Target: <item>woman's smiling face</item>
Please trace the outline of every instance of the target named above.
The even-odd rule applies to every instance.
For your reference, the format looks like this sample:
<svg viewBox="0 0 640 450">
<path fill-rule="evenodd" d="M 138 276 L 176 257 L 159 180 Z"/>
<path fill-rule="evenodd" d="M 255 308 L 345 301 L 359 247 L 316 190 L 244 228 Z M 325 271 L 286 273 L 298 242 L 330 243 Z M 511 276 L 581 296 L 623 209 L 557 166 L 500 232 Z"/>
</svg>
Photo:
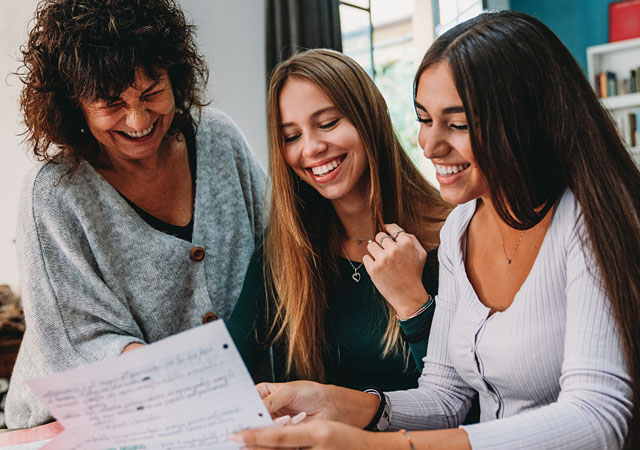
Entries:
<svg viewBox="0 0 640 450">
<path fill-rule="evenodd" d="M 440 191 L 443 199 L 454 204 L 461 204 L 482 196 L 488 196 L 489 192 L 485 177 L 477 166 L 472 149 L 467 119 L 464 108 L 447 64 L 439 63 L 427 68 L 420 76 L 416 92 L 415 104 L 420 128 L 418 140 L 425 156 L 431 160 L 436 169 L 436 177 L 440 185 Z"/>
<path fill-rule="evenodd" d="M 135 83 L 111 101 L 81 102 L 81 108 L 90 131 L 110 159 L 131 160 L 142 160 L 155 157 L 159 148 L 173 120 L 175 109 L 175 103 L 170 79 L 166 71 L 160 71 L 158 82 L 149 78 L 139 69 L 136 73 Z"/>
<path fill-rule="evenodd" d="M 352 199 L 368 195 L 369 180 L 365 175 L 368 170 L 368 161 L 363 142 L 356 128 L 314 83 L 300 78 L 292 77 L 285 82 L 279 95 L 280 125 L 280 132 L 284 140 L 284 159 L 300 178 L 324 197 L 332 201 Z"/>
</svg>

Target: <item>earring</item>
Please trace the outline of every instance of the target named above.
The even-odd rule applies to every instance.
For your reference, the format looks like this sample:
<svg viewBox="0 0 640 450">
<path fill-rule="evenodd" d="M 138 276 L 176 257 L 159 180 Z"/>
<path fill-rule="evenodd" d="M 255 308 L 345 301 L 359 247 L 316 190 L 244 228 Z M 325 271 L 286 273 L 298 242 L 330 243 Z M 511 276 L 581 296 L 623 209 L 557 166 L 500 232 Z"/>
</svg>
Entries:
<svg viewBox="0 0 640 450">
<path fill-rule="evenodd" d="M 86 130 L 84 128 L 80 128 L 80 133 L 83 134 L 84 134 Z"/>
</svg>

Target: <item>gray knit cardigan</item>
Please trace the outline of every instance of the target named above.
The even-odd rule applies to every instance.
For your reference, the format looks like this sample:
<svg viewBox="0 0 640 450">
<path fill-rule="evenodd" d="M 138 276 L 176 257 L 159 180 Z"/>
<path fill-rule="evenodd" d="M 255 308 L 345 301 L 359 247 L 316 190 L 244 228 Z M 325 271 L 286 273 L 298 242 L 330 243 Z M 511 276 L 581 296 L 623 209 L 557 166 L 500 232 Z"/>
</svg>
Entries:
<svg viewBox="0 0 640 450">
<path fill-rule="evenodd" d="M 14 370 L 6 405 L 6 421 L 9 428 L 33 427 L 50 421 L 51 417 L 25 383 L 28 379 L 116 356 L 130 343 L 150 343 L 199 325 L 208 312 L 224 319 L 229 316 L 238 297 L 249 260 L 265 220 L 263 213 L 265 186 L 264 173 L 235 124 L 224 114 L 208 108 L 203 111 L 196 135 L 197 175 L 192 243 L 155 230 L 141 219 L 121 195 L 84 160 L 72 178 L 62 177 L 70 167 L 63 161 L 45 164 L 33 169 L 25 180 L 19 214 L 17 247 L 27 328 Z M 204 259 L 192 258 L 193 247 L 204 248 Z"/>
</svg>

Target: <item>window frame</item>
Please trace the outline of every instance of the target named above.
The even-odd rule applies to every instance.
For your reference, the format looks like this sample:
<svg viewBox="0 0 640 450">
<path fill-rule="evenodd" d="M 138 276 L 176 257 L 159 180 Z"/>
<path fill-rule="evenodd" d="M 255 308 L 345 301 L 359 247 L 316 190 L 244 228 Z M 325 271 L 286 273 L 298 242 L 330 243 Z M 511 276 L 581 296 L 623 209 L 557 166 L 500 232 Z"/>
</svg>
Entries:
<svg viewBox="0 0 640 450">
<path fill-rule="evenodd" d="M 450 21 L 445 24 L 440 23 L 439 0 L 432 0 L 433 15 L 434 25 L 434 34 L 436 38 L 452 27 L 461 22 L 460 17 L 464 16 L 468 11 L 480 4 L 482 8 L 482 10 L 486 10 L 488 5 L 488 0 L 477 0 L 472 4 L 462 11 L 458 10 L 456 15 L 454 19 Z M 454 0 L 456 1 L 456 8 L 458 8 L 458 0 Z"/>
<path fill-rule="evenodd" d="M 370 76 L 375 80 L 376 71 L 374 61 L 373 29 L 373 26 L 371 14 L 371 0 L 367 0 L 368 7 L 365 7 L 346 1 L 339 0 L 339 6 L 344 6 L 354 8 L 366 12 L 368 17 L 369 27 L 369 55 L 371 71 Z"/>
</svg>

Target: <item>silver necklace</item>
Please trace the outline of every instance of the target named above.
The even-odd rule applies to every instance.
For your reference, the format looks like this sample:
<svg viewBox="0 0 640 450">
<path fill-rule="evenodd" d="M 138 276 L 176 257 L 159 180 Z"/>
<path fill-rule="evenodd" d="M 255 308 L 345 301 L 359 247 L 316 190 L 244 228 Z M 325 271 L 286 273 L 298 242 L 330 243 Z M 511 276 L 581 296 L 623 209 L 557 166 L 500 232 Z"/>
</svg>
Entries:
<svg viewBox="0 0 640 450">
<path fill-rule="evenodd" d="M 362 267 L 363 263 L 362 261 L 357 267 L 356 267 L 347 255 L 345 250 L 344 249 L 341 245 L 341 249 L 343 254 L 351 266 L 353 268 L 354 272 L 351 276 L 353 280 L 358 284 L 361 278 L 361 274 L 357 271 Z"/>
<path fill-rule="evenodd" d="M 373 240 L 374 239 L 373 237 L 369 238 L 365 237 L 355 237 L 345 236 L 347 240 L 352 240 L 360 244 L 363 242 L 368 242 Z"/>
</svg>

